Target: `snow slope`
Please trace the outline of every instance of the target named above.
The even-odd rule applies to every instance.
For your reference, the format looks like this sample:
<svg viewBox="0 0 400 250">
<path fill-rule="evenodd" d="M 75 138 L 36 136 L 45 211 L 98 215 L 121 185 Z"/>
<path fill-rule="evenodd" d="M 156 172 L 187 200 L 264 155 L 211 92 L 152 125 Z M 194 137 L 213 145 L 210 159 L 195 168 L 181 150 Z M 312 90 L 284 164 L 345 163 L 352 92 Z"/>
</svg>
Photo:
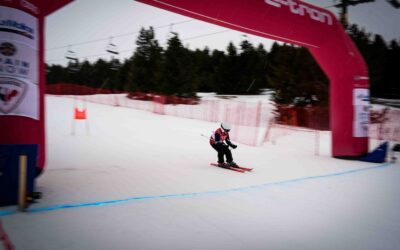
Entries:
<svg viewBox="0 0 400 250">
<path fill-rule="evenodd" d="M 37 188 L 45 197 L 31 206 L 28 213 L 16 213 L 14 207 L 0 207 L 0 218 L 6 232 L 17 249 L 397 249 L 400 245 L 400 164 L 376 164 L 330 158 L 329 132 L 322 132 L 320 156 L 314 156 L 313 133 L 290 133 L 280 138 L 275 145 L 269 143 L 259 148 L 240 145 L 233 152 L 234 160 L 241 165 L 254 168 L 253 172 L 244 174 L 209 166 L 209 162 L 216 161 L 216 152 L 208 145 L 208 139 L 201 136 L 218 127 L 216 123 L 158 115 L 149 112 L 89 103 L 88 108 L 90 134 L 86 133 L 84 121 L 77 121 L 75 136 L 71 135 L 73 99 L 47 95 L 47 166 L 45 172 L 37 181 Z"/>
</svg>

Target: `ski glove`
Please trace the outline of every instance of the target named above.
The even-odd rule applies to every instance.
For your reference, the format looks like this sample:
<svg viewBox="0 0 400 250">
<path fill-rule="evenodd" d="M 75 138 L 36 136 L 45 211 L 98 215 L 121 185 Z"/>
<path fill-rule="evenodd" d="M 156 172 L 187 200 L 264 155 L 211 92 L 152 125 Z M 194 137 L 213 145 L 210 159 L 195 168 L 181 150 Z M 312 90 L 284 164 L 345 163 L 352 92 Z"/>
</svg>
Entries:
<svg viewBox="0 0 400 250">
<path fill-rule="evenodd" d="M 238 148 L 236 147 L 238 146 L 233 144 L 230 146 L 234 149 Z"/>
</svg>

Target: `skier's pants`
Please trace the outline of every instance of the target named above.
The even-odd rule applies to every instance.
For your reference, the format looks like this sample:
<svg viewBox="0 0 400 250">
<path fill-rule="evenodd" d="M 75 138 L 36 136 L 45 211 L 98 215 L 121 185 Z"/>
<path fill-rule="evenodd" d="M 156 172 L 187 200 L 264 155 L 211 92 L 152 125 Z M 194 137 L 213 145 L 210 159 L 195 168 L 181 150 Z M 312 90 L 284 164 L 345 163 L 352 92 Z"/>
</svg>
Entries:
<svg viewBox="0 0 400 250">
<path fill-rule="evenodd" d="M 229 163 L 233 161 L 232 154 L 229 148 L 229 146 L 221 143 L 210 144 L 218 153 L 218 163 L 224 163 L 224 154 L 226 157 L 226 161 Z"/>
</svg>

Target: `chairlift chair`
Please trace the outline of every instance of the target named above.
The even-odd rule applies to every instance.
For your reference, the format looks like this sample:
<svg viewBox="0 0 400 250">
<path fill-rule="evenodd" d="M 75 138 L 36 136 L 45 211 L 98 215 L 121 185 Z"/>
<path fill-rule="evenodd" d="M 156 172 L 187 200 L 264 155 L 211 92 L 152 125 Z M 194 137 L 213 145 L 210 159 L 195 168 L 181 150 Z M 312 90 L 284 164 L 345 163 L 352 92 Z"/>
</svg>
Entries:
<svg viewBox="0 0 400 250">
<path fill-rule="evenodd" d="M 117 59 L 113 57 L 119 55 L 118 49 L 116 45 L 112 43 L 112 37 L 111 37 L 109 42 L 106 48 L 106 51 L 111 54 L 111 70 L 118 70 L 120 67 L 121 66 L 118 60 L 119 59 Z"/>
<path fill-rule="evenodd" d="M 80 70 L 79 65 L 79 63 L 77 59 L 73 60 L 70 60 L 68 64 L 68 69 L 71 73 L 75 73 L 79 71 Z"/>
<path fill-rule="evenodd" d="M 106 51 L 112 54 L 116 55 L 120 54 L 119 53 L 115 44 L 110 43 L 110 44 L 107 45 Z"/>
<path fill-rule="evenodd" d="M 118 49 L 116 45 L 112 43 L 112 38 L 111 36 L 108 44 L 106 48 L 106 51 L 114 55 L 118 55 L 119 54 Z"/>
<path fill-rule="evenodd" d="M 111 63 L 111 70 L 120 70 L 118 69 L 122 66 L 121 65 L 118 60 L 119 59 L 112 58 Z"/>
<path fill-rule="evenodd" d="M 70 49 L 68 49 L 67 54 L 66 52 L 65 58 L 69 60 L 68 62 L 68 66 L 69 70 L 71 73 L 75 73 L 79 71 L 79 64 L 78 57 L 77 57 L 75 52 Z"/>
<path fill-rule="evenodd" d="M 65 57 L 70 60 L 77 61 L 76 53 L 73 51 L 69 49 L 66 54 Z"/>
</svg>

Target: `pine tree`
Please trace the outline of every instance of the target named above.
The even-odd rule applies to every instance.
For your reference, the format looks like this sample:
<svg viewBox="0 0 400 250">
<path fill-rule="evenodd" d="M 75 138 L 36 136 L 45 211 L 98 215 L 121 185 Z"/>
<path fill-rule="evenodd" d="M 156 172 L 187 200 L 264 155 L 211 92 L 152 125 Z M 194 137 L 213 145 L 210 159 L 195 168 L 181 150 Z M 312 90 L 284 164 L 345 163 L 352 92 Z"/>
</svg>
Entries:
<svg viewBox="0 0 400 250">
<path fill-rule="evenodd" d="M 264 59 L 262 53 L 264 52 L 261 46 L 256 49 L 249 41 L 245 40 L 240 44 L 241 48 L 241 53 L 239 56 L 240 74 L 239 78 L 240 83 L 237 92 L 241 94 L 258 94 L 260 91 L 260 87 L 265 79 L 265 72 L 263 72 L 263 63 Z"/>
<path fill-rule="evenodd" d="M 327 79 L 310 54 L 306 49 L 284 44 L 283 46 L 280 46 L 275 42 L 269 55 L 268 68 L 268 79 L 275 91 L 274 96 L 275 102 L 283 104 L 292 104 L 298 106 L 302 106 L 310 104 L 324 105 L 328 105 L 328 81 Z"/>
<path fill-rule="evenodd" d="M 160 77 L 159 72 L 161 71 L 162 59 L 162 49 L 155 38 L 154 31 L 152 27 L 147 30 L 143 28 L 140 31 L 140 32 L 136 42 L 137 48 L 133 56 L 131 66 L 130 75 L 128 80 L 130 85 L 129 90 L 133 91 L 152 92 L 156 92 L 160 90 L 159 85 Z"/>
<path fill-rule="evenodd" d="M 167 49 L 165 50 L 164 57 L 165 55 L 164 64 L 162 78 L 163 83 L 162 88 L 162 92 L 168 95 L 174 94 L 183 97 L 194 97 L 197 89 L 195 85 L 194 76 L 194 68 L 190 56 L 189 49 L 184 48 L 179 38 L 177 33 L 173 33 L 171 38 L 167 41 Z"/>
<path fill-rule="evenodd" d="M 238 88 L 239 89 L 240 80 L 239 78 L 241 74 L 239 58 L 237 49 L 231 41 L 227 48 L 227 55 L 223 57 L 222 65 L 220 67 L 221 73 L 223 77 L 221 85 L 221 89 L 219 92 L 222 94 L 239 94 Z"/>
<path fill-rule="evenodd" d="M 369 68 L 370 80 L 370 87 L 372 96 L 385 96 L 386 88 L 385 89 L 386 83 L 382 80 L 384 80 L 384 75 L 387 71 L 385 69 L 387 65 L 387 47 L 385 42 L 380 35 L 374 35 L 374 39 L 370 45 L 368 52 L 368 58 L 367 63 Z"/>
<path fill-rule="evenodd" d="M 258 59 L 258 62 L 255 69 L 256 73 L 256 79 L 257 77 L 254 87 L 254 89 L 258 90 L 270 88 L 271 87 L 267 79 L 268 71 L 267 65 L 269 56 L 268 52 L 267 52 L 262 44 L 259 44 L 259 45 L 256 50 Z"/>
<path fill-rule="evenodd" d="M 212 80 L 214 84 L 213 86 L 214 92 L 219 93 L 217 94 L 222 94 L 226 93 L 225 90 L 226 89 L 224 86 L 227 81 L 227 77 L 230 75 L 225 72 L 225 67 L 224 67 L 226 59 L 226 55 L 221 51 L 217 50 L 213 50 L 211 55 L 211 59 L 213 63 L 213 69 Z"/>
<path fill-rule="evenodd" d="M 272 47 L 269 56 L 269 60 L 267 65 L 268 71 L 268 79 L 271 85 L 274 90 L 273 98 L 276 103 L 287 104 L 292 103 L 294 98 L 297 94 L 295 88 L 295 81 L 290 71 L 290 66 L 291 58 L 293 58 L 293 51 L 290 46 L 284 44 L 282 47 L 275 42 Z"/>
<path fill-rule="evenodd" d="M 90 62 L 86 60 L 82 63 L 79 73 L 80 76 L 79 83 L 83 85 L 92 86 L 94 85 L 93 72 L 94 69 Z"/>
<path fill-rule="evenodd" d="M 54 84 L 59 83 L 66 82 L 67 76 L 68 75 L 67 71 L 63 66 L 59 65 L 52 65 L 50 66 L 46 64 L 46 79 L 47 79 L 46 83 L 49 84 Z"/>
<path fill-rule="evenodd" d="M 195 84 L 197 87 L 198 91 L 203 92 L 213 92 L 214 90 L 213 75 L 213 65 L 210 54 L 210 51 L 208 47 L 206 47 L 202 50 L 197 49 L 193 52 L 192 52 L 190 57 L 193 59 L 194 65 L 194 74 L 195 74 L 194 78 Z"/>
<path fill-rule="evenodd" d="M 400 65 L 400 46 L 398 42 L 395 41 L 397 40 L 391 40 L 389 48 L 387 52 L 387 62 L 384 75 L 383 82 L 387 84 L 385 84 L 385 88 L 384 95 L 381 97 L 391 98 L 395 98 L 399 99 L 400 97 L 400 75 L 398 72 L 398 65 Z"/>
</svg>

